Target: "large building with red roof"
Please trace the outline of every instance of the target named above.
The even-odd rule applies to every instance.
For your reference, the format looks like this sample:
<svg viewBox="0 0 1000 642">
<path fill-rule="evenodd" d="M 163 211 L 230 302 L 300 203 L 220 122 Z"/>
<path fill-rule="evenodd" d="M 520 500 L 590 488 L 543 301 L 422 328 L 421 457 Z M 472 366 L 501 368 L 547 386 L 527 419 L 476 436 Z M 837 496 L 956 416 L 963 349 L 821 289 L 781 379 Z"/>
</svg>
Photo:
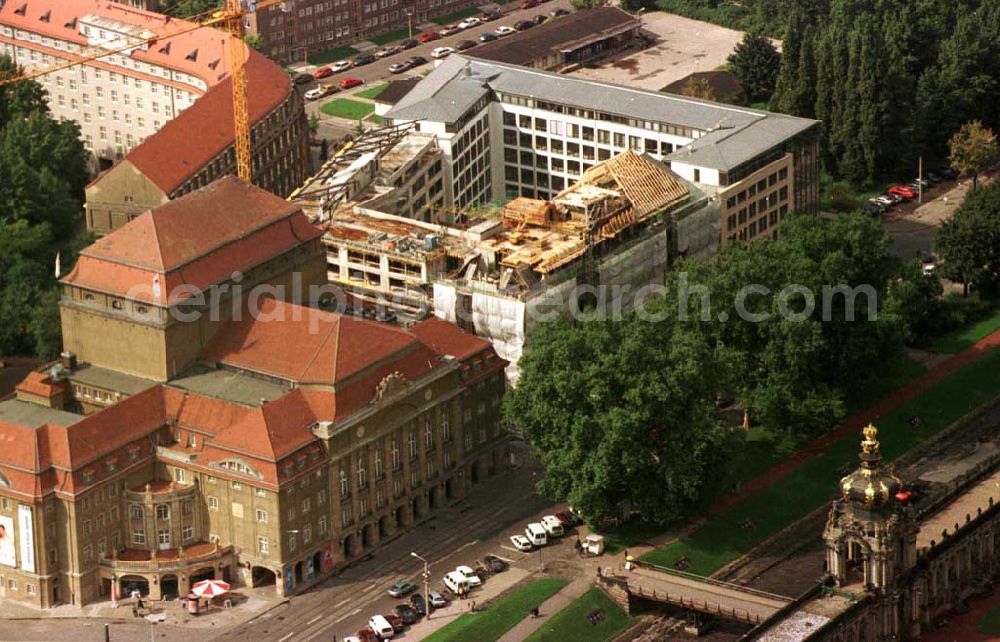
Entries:
<svg viewBox="0 0 1000 642">
<path fill-rule="evenodd" d="M 32 371 L 0 405 L 0 523 L 8 540 L 0 543 L 0 596 L 47 607 L 63 603 L 82 605 L 140 592 L 154 599 L 185 594 L 199 579 L 220 578 L 241 586 L 273 585 L 284 596 L 319 580 L 436 509 L 464 495 L 471 485 L 500 468 L 506 442 L 500 419 L 505 364 L 487 343 L 440 319 L 429 319 L 406 330 L 298 304 L 274 285 L 287 282 L 285 271 L 316 270 L 302 281 L 325 279 L 318 230 L 291 204 L 230 177 L 144 214 L 86 249 L 63 283 L 62 315 L 66 349 L 60 362 Z M 221 285 L 229 285 L 228 314 L 206 324 L 195 301 Z M 268 286 L 260 299 L 251 284 Z"/>
<path fill-rule="evenodd" d="M 224 32 L 128 5 L 100 0 L 16 0 L 0 4 L 0 55 L 7 55 L 25 70 L 42 70 L 100 50 L 118 50 L 134 41 L 157 37 L 157 41 L 44 75 L 38 79 L 46 91 L 53 116 L 78 122 L 84 143 L 98 158 L 121 161 L 87 187 L 87 229 L 103 233 L 116 229 L 141 212 L 203 186 L 235 170 L 234 135 L 229 57 Z M 283 68 L 247 47 L 248 100 L 252 127 L 253 183 L 285 197 L 309 175 L 308 126 L 301 98 Z"/>
</svg>

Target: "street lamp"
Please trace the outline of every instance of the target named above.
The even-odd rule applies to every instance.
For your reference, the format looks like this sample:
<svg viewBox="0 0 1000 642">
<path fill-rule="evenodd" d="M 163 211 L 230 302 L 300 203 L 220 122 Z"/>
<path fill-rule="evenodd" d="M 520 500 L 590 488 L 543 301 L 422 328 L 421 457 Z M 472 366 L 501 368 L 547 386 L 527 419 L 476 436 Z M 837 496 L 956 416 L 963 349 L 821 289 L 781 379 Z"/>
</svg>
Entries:
<svg viewBox="0 0 1000 642">
<path fill-rule="evenodd" d="M 413 33 L 413 24 L 412 20 L 413 14 L 413 10 L 408 8 L 407 12 L 409 33 L 409 39 L 412 39 Z"/>
<path fill-rule="evenodd" d="M 424 586 L 424 597 L 426 616 L 428 620 L 431 618 L 431 609 L 429 601 L 429 585 L 430 577 L 428 564 L 427 560 L 419 555 L 415 552 L 411 552 L 411 556 L 423 562 L 424 566 L 423 576 Z"/>
</svg>

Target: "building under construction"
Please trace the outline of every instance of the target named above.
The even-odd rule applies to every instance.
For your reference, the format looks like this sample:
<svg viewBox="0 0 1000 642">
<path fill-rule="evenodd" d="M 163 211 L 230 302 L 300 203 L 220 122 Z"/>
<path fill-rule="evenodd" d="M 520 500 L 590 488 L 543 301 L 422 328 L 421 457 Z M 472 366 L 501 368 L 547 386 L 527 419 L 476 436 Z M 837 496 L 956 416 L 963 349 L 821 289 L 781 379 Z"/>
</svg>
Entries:
<svg viewBox="0 0 1000 642">
<path fill-rule="evenodd" d="M 432 313 L 491 339 L 498 353 L 511 363 L 507 374 L 514 380 L 526 335 L 543 313 L 570 311 L 588 297 L 591 303 L 618 310 L 630 306 L 632 293 L 644 284 L 662 283 L 670 257 L 708 239 L 718 239 L 718 212 L 709 199 L 659 161 L 630 150 L 593 166 L 575 183 L 547 201 L 522 197 L 470 211 L 456 211 L 443 206 L 440 187 L 441 159 L 433 137 L 404 127 L 375 130 L 343 150 L 293 197 L 315 221 L 325 223 L 329 281 L 345 290 L 350 307 L 382 311 L 405 324 Z M 683 220 L 685 229 L 701 229 L 701 237 L 686 232 L 682 241 L 674 231 Z"/>
</svg>

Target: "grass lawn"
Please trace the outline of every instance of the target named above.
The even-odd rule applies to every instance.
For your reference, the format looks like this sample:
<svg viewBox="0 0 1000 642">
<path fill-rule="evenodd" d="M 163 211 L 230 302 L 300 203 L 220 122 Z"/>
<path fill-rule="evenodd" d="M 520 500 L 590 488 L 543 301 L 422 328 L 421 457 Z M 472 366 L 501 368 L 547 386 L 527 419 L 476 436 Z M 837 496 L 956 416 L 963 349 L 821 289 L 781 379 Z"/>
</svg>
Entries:
<svg viewBox="0 0 1000 642">
<path fill-rule="evenodd" d="M 345 98 L 339 98 L 322 105 L 321 110 L 326 114 L 347 119 L 360 120 L 374 111 L 374 106 L 375 105 Z"/>
<path fill-rule="evenodd" d="M 375 85 L 358 92 L 354 95 L 358 97 L 369 99 L 374 99 L 388 87 L 388 83 L 383 83 L 381 84 Z"/>
<path fill-rule="evenodd" d="M 883 194 L 888 187 L 895 183 L 884 183 L 850 187 L 850 194 L 859 208 L 864 206 L 868 199 Z M 835 211 L 831 202 L 830 191 L 831 186 L 840 182 L 834 181 L 832 177 L 824 172 L 821 174 L 820 183 L 820 210 L 826 212 Z"/>
<path fill-rule="evenodd" d="M 367 39 L 371 42 L 381 46 L 404 39 L 410 38 L 408 26 L 377 36 Z M 413 37 L 414 37 L 421 32 L 414 26 L 413 33 Z"/>
<path fill-rule="evenodd" d="M 934 341 L 928 349 L 933 352 L 951 354 L 957 353 L 1000 328 L 1000 308 L 997 308 L 991 315 L 973 324 L 948 332 Z"/>
<path fill-rule="evenodd" d="M 433 22 L 441 25 L 445 25 L 462 20 L 468 17 L 477 16 L 483 13 L 476 7 L 469 7 L 444 16 L 438 17 L 433 19 Z"/>
<path fill-rule="evenodd" d="M 647 562 L 668 566 L 685 557 L 691 562 L 690 572 L 708 575 L 746 552 L 761 541 L 830 500 L 835 494 L 837 481 L 847 470 L 856 467 L 860 436 L 849 435 L 821 455 L 805 464 L 793 473 L 741 503 L 723 517 L 712 519 L 688 537 L 664 546 L 643 556 Z M 994 350 L 983 358 L 967 365 L 947 379 L 927 390 L 918 397 L 877 421 L 883 455 L 890 460 L 904 453 L 918 443 L 949 425 L 963 415 L 1000 393 L 997 374 L 1000 369 L 1000 350 Z M 738 524 L 747 518 L 755 524 L 751 530 L 742 529 Z M 909 426 L 909 417 L 919 415 L 922 420 L 918 427 Z"/>
<path fill-rule="evenodd" d="M 380 125 L 384 124 L 384 118 L 381 116 L 377 115 L 373 115 L 368 118 L 369 121 L 374 123 L 378 125 Z"/>
<path fill-rule="evenodd" d="M 1000 606 L 990 611 L 977 622 L 976 623 L 976 628 L 983 633 L 990 635 L 1000 635 Z"/>
<path fill-rule="evenodd" d="M 464 614 L 426 638 L 424 642 L 463 642 L 467 641 L 488 642 L 496 640 L 527 616 L 532 608 L 537 606 L 566 586 L 566 581 L 555 579 L 540 579 L 519 587 L 483 611 Z"/>
<path fill-rule="evenodd" d="M 356 49 L 344 46 L 335 48 L 322 52 L 308 56 L 307 59 L 310 64 L 319 65 L 323 65 L 351 57 L 359 53 Z"/>
<path fill-rule="evenodd" d="M 564 609 L 548 619 L 544 625 L 527 638 L 526 642 L 546 642 L 563 640 L 574 642 L 602 642 L 612 639 L 630 624 L 630 618 L 598 588 L 592 588 Z M 585 617 L 597 609 L 603 609 L 605 618 L 596 625 L 590 624 Z"/>
</svg>

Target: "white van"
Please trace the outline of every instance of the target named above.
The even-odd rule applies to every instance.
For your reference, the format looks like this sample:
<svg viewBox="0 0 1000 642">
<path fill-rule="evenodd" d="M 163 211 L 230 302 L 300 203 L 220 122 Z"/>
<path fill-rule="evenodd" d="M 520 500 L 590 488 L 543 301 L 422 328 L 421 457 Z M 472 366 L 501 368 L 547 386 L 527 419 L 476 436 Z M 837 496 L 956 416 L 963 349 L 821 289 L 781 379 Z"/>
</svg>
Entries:
<svg viewBox="0 0 1000 642">
<path fill-rule="evenodd" d="M 547 544 L 547 533 L 545 527 L 540 523 L 529 523 L 525 530 L 525 535 L 534 546 L 543 546 Z"/>
<path fill-rule="evenodd" d="M 370 619 L 368 623 L 369 628 L 372 630 L 383 640 L 390 639 L 394 636 L 394 630 L 392 626 L 384 616 L 380 615 L 373 615 Z"/>
<path fill-rule="evenodd" d="M 469 582 L 465 575 L 457 571 L 452 571 L 444 576 L 443 583 L 450 591 L 456 595 L 463 595 L 468 593 L 470 588 Z"/>
<path fill-rule="evenodd" d="M 561 537 L 564 533 L 564 528 L 558 518 L 552 515 L 548 515 L 543 517 L 541 522 L 546 531 L 548 536 L 553 537 Z"/>
</svg>

